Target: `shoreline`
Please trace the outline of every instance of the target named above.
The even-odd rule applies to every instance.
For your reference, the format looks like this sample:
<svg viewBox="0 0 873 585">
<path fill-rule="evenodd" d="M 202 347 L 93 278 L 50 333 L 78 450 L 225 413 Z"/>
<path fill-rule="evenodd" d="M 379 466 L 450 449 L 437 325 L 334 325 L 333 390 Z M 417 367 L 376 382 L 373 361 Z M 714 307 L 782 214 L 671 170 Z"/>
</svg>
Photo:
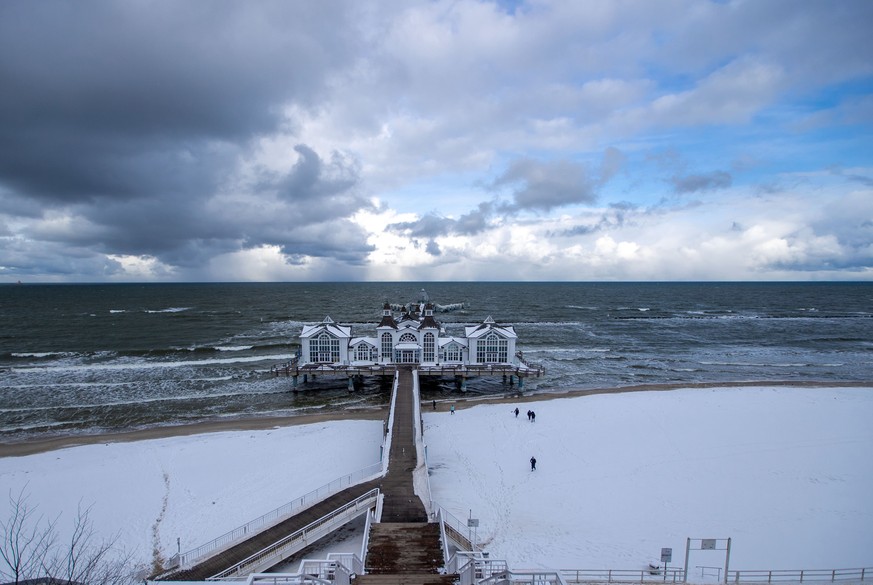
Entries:
<svg viewBox="0 0 873 585">
<path fill-rule="evenodd" d="M 388 405 L 371 409 L 341 410 L 312 414 L 205 420 L 186 424 L 151 427 L 127 431 L 118 431 L 87 435 L 72 434 L 0 444 L 0 458 L 25 456 L 78 446 L 169 438 L 232 431 L 248 431 L 343 420 L 385 420 L 388 416 Z M 482 404 L 525 403 L 567 398 L 585 397 L 593 395 L 703 388 L 784 387 L 858 388 L 873 387 L 873 381 L 735 381 L 729 382 L 666 383 L 600 388 L 533 391 L 529 393 L 521 392 L 437 400 L 435 410 L 428 408 L 424 412 L 448 412 L 453 404 L 458 411 Z M 422 405 L 432 403 L 428 399 Z"/>
</svg>

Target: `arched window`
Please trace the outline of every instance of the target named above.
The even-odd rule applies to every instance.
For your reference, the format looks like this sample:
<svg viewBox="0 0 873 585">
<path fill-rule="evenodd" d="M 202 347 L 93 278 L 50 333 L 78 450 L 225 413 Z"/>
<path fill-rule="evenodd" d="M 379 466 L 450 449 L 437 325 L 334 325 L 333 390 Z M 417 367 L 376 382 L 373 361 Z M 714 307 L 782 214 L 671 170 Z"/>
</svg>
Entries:
<svg viewBox="0 0 873 585">
<path fill-rule="evenodd" d="M 453 342 L 447 345 L 445 349 L 445 361 L 450 362 L 457 362 L 461 361 L 461 349 L 459 345 Z"/>
<path fill-rule="evenodd" d="M 504 363 L 508 362 L 508 341 L 494 333 L 490 333 L 485 338 L 478 341 L 477 350 L 477 362 L 482 363 Z"/>
<path fill-rule="evenodd" d="M 415 343 L 418 341 L 417 340 L 414 334 L 410 333 L 404 333 L 400 338 L 399 342 L 404 343 Z"/>
<path fill-rule="evenodd" d="M 324 332 L 317 337 L 310 340 L 310 360 L 319 363 L 335 363 L 340 361 L 339 340 Z"/>
<path fill-rule="evenodd" d="M 370 361 L 370 357 L 371 353 L 370 350 L 370 346 L 366 343 L 361 343 L 356 347 L 355 358 L 358 361 Z"/>
</svg>

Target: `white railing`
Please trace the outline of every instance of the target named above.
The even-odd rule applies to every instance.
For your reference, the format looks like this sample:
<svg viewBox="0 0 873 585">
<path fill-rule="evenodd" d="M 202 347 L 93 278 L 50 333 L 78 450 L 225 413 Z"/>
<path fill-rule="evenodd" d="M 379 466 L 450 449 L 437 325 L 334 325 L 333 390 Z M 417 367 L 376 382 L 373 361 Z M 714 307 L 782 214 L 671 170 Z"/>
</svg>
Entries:
<svg viewBox="0 0 873 585">
<path fill-rule="evenodd" d="M 421 500 L 429 518 L 434 519 L 435 517 L 430 485 L 428 467 L 426 459 L 426 448 L 423 441 L 423 422 L 421 410 L 419 376 L 418 370 L 412 370 L 413 384 L 413 424 L 416 455 L 416 466 L 413 472 L 413 484 L 414 492 Z"/>
<path fill-rule="evenodd" d="M 860 568 L 811 570 L 743 570 L 729 571 L 725 578 L 725 583 L 782 583 L 789 582 L 793 583 L 816 582 L 860 582 L 873 580 L 873 567 Z"/>
<path fill-rule="evenodd" d="M 585 569 L 561 570 L 561 574 L 566 583 L 655 583 L 659 582 L 680 583 L 706 583 L 721 582 L 729 584 L 831 582 L 873 582 L 873 567 L 840 569 L 802 570 L 731 570 L 726 575 L 724 581 L 721 581 L 722 570 L 717 567 L 697 567 L 701 569 L 710 569 L 710 574 L 702 571 L 700 580 L 696 580 L 690 575 L 685 576 L 682 568 L 649 568 L 637 570 L 614 570 L 606 569 L 589 570 Z"/>
<path fill-rule="evenodd" d="M 231 546 L 263 530 L 280 522 L 310 506 L 319 502 L 331 495 L 349 487 L 377 477 L 382 474 L 382 463 L 380 462 L 332 481 L 303 496 L 281 506 L 201 546 L 179 555 L 178 565 L 173 569 L 180 568 L 185 569 L 193 566 L 199 561 Z"/>
<path fill-rule="evenodd" d="M 295 574 L 273 573 L 268 574 L 262 573 L 249 575 L 245 582 L 245 585 L 307 585 L 311 584 L 326 585 L 332 585 L 332 582 L 311 575 L 303 574 Z"/>
<path fill-rule="evenodd" d="M 365 518 L 365 523 L 364 532 L 361 545 L 360 553 L 358 556 L 361 566 L 357 566 L 353 567 L 354 571 L 359 574 L 363 574 L 363 568 L 366 561 L 369 544 L 369 537 L 373 520 L 375 519 L 380 504 L 377 502 L 376 509 L 367 514 Z M 383 497 L 380 493 L 379 499 L 380 501 Z"/>
<path fill-rule="evenodd" d="M 491 583 L 505 583 L 494 579 L 509 572 L 507 562 L 500 560 L 491 560 L 481 553 L 474 553 L 467 551 L 460 551 L 450 559 L 447 568 L 447 573 L 458 573 L 458 585 L 476 585 L 484 581 Z"/>
<path fill-rule="evenodd" d="M 510 571 L 505 561 L 482 559 L 475 559 L 463 566 L 458 572 L 458 579 L 461 585 L 567 585 L 559 572 L 540 569 L 514 571 Z"/>
<path fill-rule="evenodd" d="M 285 558 L 332 531 L 337 524 L 348 522 L 362 511 L 369 510 L 377 501 L 380 491 L 376 488 L 304 527 L 285 537 L 208 579 L 215 580 L 237 577 L 245 574 L 249 571 L 255 572 L 256 568 L 268 563 L 274 565 Z"/>
<path fill-rule="evenodd" d="M 395 374 L 392 390 L 392 397 L 389 411 L 389 415 L 387 425 L 387 431 L 383 440 L 382 455 L 382 475 L 387 474 L 389 465 L 391 444 L 393 437 L 393 429 L 397 391 L 399 380 L 399 375 Z"/>
<path fill-rule="evenodd" d="M 346 565 L 334 559 L 320 560 L 310 560 L 306 559 L 301 564 L 300 574 L 318 578 L 324 582 L 334 585 L 350 585 L 352 572 Z"/>
<path fill-rule="evenodd" d="M 461 537 L 465 539 L 470 544 L 470 548 L 477 548 L 481 551 L 481 547 L 477 547 L 470 536 L 470 529 L 467 524 L 461 521 L 456 517 L 442 507 L 438 506 L 438 515 L 445 527 L 455 532 Z"/>
<path fill-rule="evenodd" d="M 670 568 L 666 569 L 649 567 L 638 570 L 625 570 L 605 569 L 601 570 L 569 569 L 560 570 L 561 575 L 566 583 L 654 583 L 658 582 L 679 583 L 685 582 L 684 570 L 680 568 Z"/>
</svg>

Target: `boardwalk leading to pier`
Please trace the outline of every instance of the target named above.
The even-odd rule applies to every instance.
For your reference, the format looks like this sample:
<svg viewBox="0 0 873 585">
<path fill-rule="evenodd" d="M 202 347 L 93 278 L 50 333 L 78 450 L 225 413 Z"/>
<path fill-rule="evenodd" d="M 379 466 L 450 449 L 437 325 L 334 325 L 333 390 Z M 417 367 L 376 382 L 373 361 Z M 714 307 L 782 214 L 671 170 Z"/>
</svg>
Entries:
<svg viewBox="0 0 873 585">
<path fill-rule="evenodd" d="M 381 522 L 372 526 L 366 565 L 367 575 L 359 575 L 355 582 L 359 584 L 405 583 L 411 585 L 434 585 L 453 582 L 453 576 L 439 574 L 443 559 L 438 523 L 429 523 L 425 507 L 414 491 L 413 474 L 417 464 L 415 425 L 415 400 L 413 372 L 411 367 L 397 370 L 398 382 L 394 405 L 392 437 L 387 474 L 383 477 L 348 488 L 264 531 L 188 569 L 163 576 L 160 581 L 203 581 L 238 563 L 378 486 L 383 493 L 383 505 Z"/>
<path fill-rule="evenodd" d="M 414 493 L 413 475 L 417 462 L 415 426 L 415 395 L 413 389 L 413 373 L 411 368 L 398 369 L 397 394 L 395 398 L 392 438 L 388 472 L 382 482 L 384 498 L 381 522 L 372 526 L 366 564 L 366 574 L 357 576 L 356 585 L 404 584 L 409 585 L 448 585 L 455 581 L 456 575 L 438 574 L 443 562 L 439 525 L 428 521 L 427 512 L 420 498 Z"/>
<path fill-rule="evenodd" d="M 415 410 L 413 387 L 413 375 L 411 369 L 399 369 L 397 373 L 398 377 L 397 394 L 395 398 L 393 429 L 388 471 L 382 482 L 382 491 L 384 495 L 383 509 L 381 519 L 381 523 L 408 522 L 428 522 L 427 513 L 420 499 L 414 492 L 412 475 L 417 463 L 414 420 Z"/>
</svg>

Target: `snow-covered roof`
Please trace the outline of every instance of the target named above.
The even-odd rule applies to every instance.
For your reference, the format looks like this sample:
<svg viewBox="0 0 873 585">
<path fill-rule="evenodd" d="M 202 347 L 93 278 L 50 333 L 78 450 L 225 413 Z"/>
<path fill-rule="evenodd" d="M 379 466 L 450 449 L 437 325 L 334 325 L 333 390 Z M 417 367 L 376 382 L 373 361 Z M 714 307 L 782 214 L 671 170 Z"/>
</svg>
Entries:
<svg viewBox="0 0 873 585">
<path fill-rule="evenodd" d="M 466 339 L 453 337 L 449 337 L 447 338 L 440 338 L 438 342 L 439 347 L 443 347 L 450 344 L 450 343 L 454 343 L 463 347 L 467 347 L 468 343 Z"/>
<path fill-rule="evenodd" d="M 322 322 L 314 325 L 304 325 L 300 335 L 301 339 L 315 336 L 323 331 L 340 338 L 351 338 L 351 327 L 336 324 L 328 315 Z"/>
<path fill-rule="evenodd" d="M 490 315 L 483 323 L 477 326 L 465 326 L 465 334 L 467 338 L 474 339 L 482 337 L 491 332 L 493 332 L 505 338 L 517 338 L 517 335 L 511 325 L 501 326 L 496 323 Z"/>
</svg>

